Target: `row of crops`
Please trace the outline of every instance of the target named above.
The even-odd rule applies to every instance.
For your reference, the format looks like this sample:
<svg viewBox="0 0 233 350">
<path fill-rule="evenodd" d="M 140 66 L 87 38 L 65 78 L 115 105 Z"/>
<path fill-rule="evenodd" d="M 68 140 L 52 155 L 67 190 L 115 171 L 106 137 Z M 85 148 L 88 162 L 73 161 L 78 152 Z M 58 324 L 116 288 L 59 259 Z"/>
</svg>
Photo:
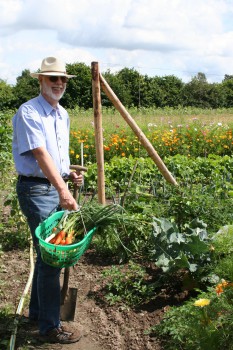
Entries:
<svg viewBox="0 0 233 350">
<path fill-rule="evenodd" d="M 165 164 L 177 182 L 178 186 L 169 184 L 129 129 L 122 127 L 116 115 L 106 116 L 104 128 L 105 180 L 106 200 L 121 205 L 130 220 L 106 228 L 104 235 L 95 235 L 92 244 L 97 254 L 112 260 L 114 266 L 102 277 L 109 281 L 103 292 L 109 303 L 125 304 L 132 308 L 139 307 L 158 297 L 166 285 L 182 291 L 185 287 L 188 291 L 188 299 L 179 306 L 173 306 L 165 313 L 164 320 L 159 324 L 146 332 L 159 336 L 167 349 L 218 349 L 223 346 L 227 349 L 231 349 L 233 329 L 232 296 L 233 290 L 232 237 L 233 213 L 232 215 L 233 191 L 232 125 L 219 115 L 217 119 L 205 120 L 201 117 L 182 116 L 182 122 L 171 116 L 159 118 L 167 121 L 159 124 L 158 119 L 151 117 L 149 122 L 140 117 L 141 128 L 162 158 Z M 1 142 L 2 152 L 1 171 L 2 179 L 1 188 L 5 195 L 1 205 L 2 209 L 10 208 L 8 219 L 2 221 L 0 227 L 1 249 L 25 249 L 29 244 L 27 226 L 18 206 L 14 189 L 16 178 L 12 164 L 10 138 L 11 127 L 2 122 L 1 131 L 5 135 Z M 72 164 L 80 164 L 82 160 L 88 169 L 79 198 L 80 205 L 97 201 L 97 170 L 93 124 L 85 113 L 85 123 L 77 123 L 79 115 L 72 116 L 71 123 L 70 155 Z M 127 264 L 127 271 L 121 272 L 122 264 Z M 148 277 L 148 266 L 152 267 Z M 12 177 L 7 176 L 11 171 Z"/>
</svg>

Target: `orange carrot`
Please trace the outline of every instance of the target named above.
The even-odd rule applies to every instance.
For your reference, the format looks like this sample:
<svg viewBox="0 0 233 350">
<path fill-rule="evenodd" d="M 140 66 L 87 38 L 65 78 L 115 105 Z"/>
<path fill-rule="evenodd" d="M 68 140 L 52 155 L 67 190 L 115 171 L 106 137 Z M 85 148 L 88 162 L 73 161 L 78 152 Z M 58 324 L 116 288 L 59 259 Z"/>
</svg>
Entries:
<svg viewBox="0 0 233 350">
<path fill-rule="evenodd" d="M 66 232 L 63 230 L 61 230 L 60 233 L 63 239 L 66 235 Z"/>
<path fill-rule="evenodd" d="M 65 243 L 66 245 L 71 244 L 72 244 L 72 238 L 73 237 L 70 236 L 66 237 Z"/>
<path fill-rule="evenodd" d="M 54 243 L 56 240 L 56 236 L 50 240 L 49 243 L 54 244 Z"/>
<path fill-rule="evenodd" d="M 56 236 L 56 239 L 54 243 L 56 245 L 60 244 L 61 240 L 65 237 L 65 231 L 61 230 Z"/>
</svg>

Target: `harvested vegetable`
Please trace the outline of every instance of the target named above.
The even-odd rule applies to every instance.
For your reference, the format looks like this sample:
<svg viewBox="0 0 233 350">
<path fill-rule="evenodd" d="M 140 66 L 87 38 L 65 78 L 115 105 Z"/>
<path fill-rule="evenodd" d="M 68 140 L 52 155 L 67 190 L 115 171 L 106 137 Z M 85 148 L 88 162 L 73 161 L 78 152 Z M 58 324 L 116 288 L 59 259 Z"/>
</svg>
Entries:
<svg viewBox="0 0 233 350">
<path fill-rule="evenodd" d="M 64 245 L 76 243 L 78 240 L 82 240 L 87 233 L 94 228 L 102 228 L 102 229 L 108 225 L 113 224 L 119 221 L 119 214 L 122 213 L 123 208 L 117 204 L 104 205 L 93 203 L 89 203 L 81 207 L 80 207 L 78 211 L 73 211 L 71 212 L 65 211 L 55 230 L 51 234 L 47 239 L 47 242 L 57 245 L 59 244 Z"/>
</svg>

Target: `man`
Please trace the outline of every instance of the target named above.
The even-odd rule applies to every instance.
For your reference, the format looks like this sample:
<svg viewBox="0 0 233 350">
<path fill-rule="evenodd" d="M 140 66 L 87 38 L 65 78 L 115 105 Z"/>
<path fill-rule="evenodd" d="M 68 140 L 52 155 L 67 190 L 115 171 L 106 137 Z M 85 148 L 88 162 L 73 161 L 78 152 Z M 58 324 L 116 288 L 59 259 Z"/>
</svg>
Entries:
<svg viewBox="0 0 233 350">
<path fill-rule="evenodd" d="M 83 180 L 81 175 L 69 171 L 70 162 L 69 157 L 69 117 L 67 111 L 58 103 L 65 91 L 68 79 L 75 76 L 66 74 L 65 63 L 54 57 L 47 57 L 42 62 L 40 72 L 31 74 L 32 77 L 38 78 L 40 85 L 40 95 L 21 105 L 19 109 L 13 118 L 13 155 L 18 178 L 16 189 L 20 206 L 27 219 L 37 254 L 37 258 L 35 266 L 29 308 L 29 322 L 38 322 L 39 330 L 39 337 L 46 342 L 71 343 L 78 341 L 81 337 L 80 332 L 67 331 L 60 323 L 60 275 L 61 269 L 52 267 L 44 263 L 41 258 L 38 241 L 35 235 L 35 230 L 38 225 L 60 206 L 64 209 L 77 211 L 78 207 L 65 182 L 68 176 L 76 184 L 80 186 Z"/>
</svg>

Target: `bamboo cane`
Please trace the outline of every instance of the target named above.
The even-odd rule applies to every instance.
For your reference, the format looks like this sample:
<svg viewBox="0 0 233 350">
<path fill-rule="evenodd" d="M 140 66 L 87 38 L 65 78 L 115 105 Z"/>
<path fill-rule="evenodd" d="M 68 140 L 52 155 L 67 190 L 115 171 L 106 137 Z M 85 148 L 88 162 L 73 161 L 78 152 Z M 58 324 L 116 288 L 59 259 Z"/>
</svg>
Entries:
<svg viewBox="0 0 233 350">
<path fill-rule="evenodd" d="M 92 84 L 93 100 L 94 116 L 95 138 L 96 153 L 97 163 L 97 176 L 98 196 L 98 200 L 100 204 L 105 204 L 105 187 L 104 168 L 104 164 L 103 141 L 102 124 L 101 101 L 100 89 L 99 70 L 99 66 L 97 62 L 92 62 Z"/>
<path fill-rule="evenodd" d="M 115 94 L 101 74 L 100 75 L 100 83 L 103 90 L 109 99 L 120 113 L 125 120 L 129 125 L 136 135 L 141 143 L 148 153 L 148 154 L 152 159 L 155 163 L 162 174 L 167 181 L 174 185 L 178 185 L 176 181 L 171 174 L 155 150 L 150 142 L 142 131 L 138 126 L 134 120 L 127 111 L 123 105 Z"/>
</svg>

